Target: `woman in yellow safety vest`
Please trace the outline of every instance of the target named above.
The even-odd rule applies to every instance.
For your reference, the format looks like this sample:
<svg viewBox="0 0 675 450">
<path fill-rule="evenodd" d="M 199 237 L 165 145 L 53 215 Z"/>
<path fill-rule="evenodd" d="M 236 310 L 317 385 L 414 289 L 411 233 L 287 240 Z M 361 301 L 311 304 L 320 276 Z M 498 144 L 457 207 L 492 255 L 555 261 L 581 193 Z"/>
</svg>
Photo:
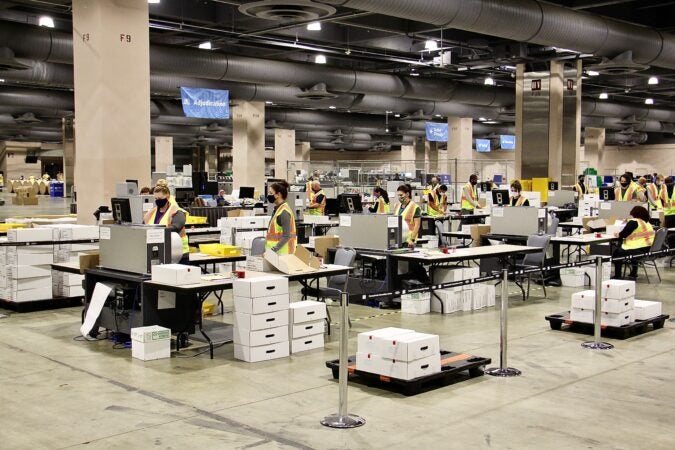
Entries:
<svg viewBox="0 0 675 450">
<path fill-rule="evenodd" d="M 510 185 L 511 191 L 511 195 L 510 206 L 530 206 L 528 199 L 521 195 L 522 189 L 522 184 L 517 180 Z"/>
<path fill-rule="evenodd" d="M 413 203 L 411 196 L 412 190 L 411 186 L 407 184 L 404 184 L 398 187 L 397 192 L 399 203 L 395 211 L 396 216 L 401 216 L 408 226 L 408 234 L 406 237 L 406 242 L 409 248 L 414 248 L 419 232 L 421 225 L 421 209 L 414 201 Z"/>
<path fill-rule="evenodd" d="M 280 255 L 294 254 L 296 249 L 297 237 L 295 218 L 294 214 L 287 202 L 286 202 L 289 184 L 285 181 L 279 181 L 271 184 L 268 189 L 267 201 L 275 205 L 274 213 L 269 223 L 266 239 L 266 249 L 270 249 Z"/>
<path fill-rule="evenodd" d="M 630 201 L 637 200 L 638 192 L 637 184 L 633 183 L 631 177 L 627 174 L 625 174 L 620 177 L 620 187 L 615 188 L 615 201 Z"/>
<path fill-rule="evenodd" d="M 428 208 L 427 212 L 429 216 L 434 217 L 441 217 L 445 215 L 447 207 L 447 186 L 443 184 L 437 185 L 429 192 L 428 199 Z"/>
<path fill-rule="evenodd" d="M 655 233 L 653 227 L 649 222 L 650 218 L 649 213 L 646 208 L 640 206 L 636 206 L 630 211 L 631 218 L 627 223 L 622 231 L 614 235 L 620 239 L 621 244 L 614 252 L 613 256 L 618 257 L 641 254 L 649 250 L 653 242 Z M 615 278 L 621 278 L 624 261 L 617 261 L 615 264 Z M 638 266 L 637 261 L 631 261 L 631 270 L 629 278 L 636 279 Z"/>
<path fill-rule="evenodd" d="M 650 204 L 654 209 L 659 210 L 663 210 L 662 194 L 664 190 L 664 176 L 660 174 L 654 178 L 653 183 L 647 185 L 647 198 Z"/>
<path fill-rule="evenodd" d="M 385 190 L 380 187 L 376 187 L 373 192 L 373 196 L 375 197 L 376 201 L 368 210 L 372 213 L 384 214 L 388 214 L 391 212 L 390 203 L 389 199 L 388 194 Z"/>
<path fill-rule="evenodd" d="M 144 217 L 144 223 L 150 225 L 159 225 L 171 228 L 172 232 L 178 233 L 182 241 L 182 256 L 179 262 L 181 264 L 188 264 L 189 260 L 189 248 L 188 239 L 185 228 L 188 213 L 176 205 L 170 202 L 170 192 L 167 186 L 159 185 L 154 188 L 155 203 L 155 207 L 148 211 Z"/>
</svg>

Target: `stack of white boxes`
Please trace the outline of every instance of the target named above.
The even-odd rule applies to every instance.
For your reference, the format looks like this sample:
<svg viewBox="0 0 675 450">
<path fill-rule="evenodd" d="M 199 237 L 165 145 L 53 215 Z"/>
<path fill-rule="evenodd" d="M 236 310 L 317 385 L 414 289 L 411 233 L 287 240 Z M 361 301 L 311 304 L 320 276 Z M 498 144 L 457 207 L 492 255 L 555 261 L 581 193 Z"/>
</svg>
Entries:
<svg viewBox="0 0 675 450">
<path fill-rule="evenodd" d="M 291 343 L 291 353 L 295 354 L 300 352 L 324 347 L 324 338 L 325 320 L 327 316 L 326 304 L 322 302 L 312 301 L 302 301 L 290 303 L 290 310 L 289 331 Z"/>
<path fill-rule="evenodd" d="M 244 216 L 240 217 L 229 217 L 219 218 L 217 225 L 221 232 L 220 239 L 221 244 L 235 245 L 242 248 L 244 254 L 249 256 L 253 240 L 258 237 L 265 237 L 265 231 L 237 231 L 241 230 L 267 228 L 271 217 L 269 216 Z M 237 269 L 246 269 L 246 261 L 241 261 L 236 263 Z"/>
<path fill-rule="evenodd" d="M 602 288 L 601 311 L 601 325 L 606 326 L 618 327 L 629 324 L 634 321 L 634 306 L 635 282 L 628 280 L 609 280 L 603 282 Z M 570 320 L 577 322 L 588 323 L 594 323 L 595 301 L 595 291 L 588 290 L 572 294 L 572 307 L 570 315 Z"/>
<path fill-rule="evenodd" d="M 53 271 L 52 278 L 52 289 L 54 297 L 75 297 L 84 296 L 84 289 L 82 283 L 84 279 L 83 275 L 70 274 L 59 271 Z M 75 225 L 65 224 L 61 225 L 50 226 L 54 231 L 54 240 L 59 242 L 68 241 L 95 240 L 99 240 L 99 227 L 95 226 Z M 85 243 L 81 244 L 63 243 L 59 243 L 54 246 L 54 263 L 79 263 L 79 253 L 89 251 L 98 250 L 99 246 L 98 243 Z"/>
<path fill-rule="evenodd" d="M 413 330 L 390 327 L 359 334 L 356 361 L 356 369 L 362 371 L 398 379 L 409 380 L 441 372 L 439 336 L 435 335 L 417 333 Z"/>
<path fill-rule="evenodd" d="M 435 290 L 435 294 L 440 298 L 443 305 L 443 313 L 448 314 L 460 311 L 470 311 L 495 306 L 495 286 L 490 283 L 476 283 L 445 289 Z M 474 279 L 480 276 L 479 267 L 470 267 L 468 268 L 459 268 L 437 269 L 434 275 L 434 283 L 441 284 Z M 434 312 L 441 312 L 441 305 L 438 298 L 431 299 L 431 310 Z"/>
<path fill-rule="evenodd" d="M 280 358 L 289 356 L 289 286 L 287 278 L 275 276 L 263 276 L 233 280 L 234 308 L 234 355 L 236 359 L 251 362 L 255 362 Z"/>
<path fill-rule="evenodd" d="M 13 246 L 0 247 L 0 264 L 2 268 L 0 272 L 0 298 L 14 302 L 22 302 L 52 299 L 52 286 L 51 265 L 53 261 L 53 244 L 47 245 Z M 8 229 L 7 238 L 8 242 L 20 243 L 25 242 L 53 242 L 53 230 L 46 228 Z"/>
<path fill-rule="evenodd" d="M 648 320 L 662 315 L 662 306 L 661 302 L 649 301 L 637 300 L 637 298 L 634 302 L 634 308 L 635 320 Z"/>
<path fill-rule="evenodd" d="M 431 293 L 428 291 L 409 293 L 401 295 L 401 312 L 409 314 L 428 314 L 430 311 Z"/>
</svg>

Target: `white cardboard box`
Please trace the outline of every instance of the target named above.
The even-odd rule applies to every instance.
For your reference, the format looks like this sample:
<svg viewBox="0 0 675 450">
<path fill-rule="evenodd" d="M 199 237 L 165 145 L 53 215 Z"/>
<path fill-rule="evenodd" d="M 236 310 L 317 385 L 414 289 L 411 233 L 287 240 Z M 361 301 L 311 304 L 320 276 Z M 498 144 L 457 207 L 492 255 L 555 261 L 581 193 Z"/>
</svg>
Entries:
<svg viewBox="0 0 675 450">
<path fill-rule="evenodd" d="M 662 303 L 653 301 L 634 300 L 634 311 L 636 320 L 646 320 L 662 315 Z"/>
<path fill-rule="evenodd" d="M 585 277 L 586 273 L 584 268 L 564 268 L 560 270 L 560 275 L 562 286 L 567 287 L 583 287 L 585 284 Z"/>
<path fill-rule="evenodd" d="M 290 356 L 289 355 L 290 347 L 288 342 L 279 342 L 281 343 L 272 344 L 264 346 L 252 347 L 235 344 L 234 347 L 234 358 L 248 362 L 256 362 L 276 359 Z"/>
<path fill-rule="evenodd" d="M 29 278 L 44 277 L 51 276 L 51 266 L 47 265 L 41 266 L 13 265 L 6 267 L 7 273 L 8 278 L 19 279 Z"/>
<path fill-rule="evenodd" d="M 441 313 L 441 302 L 443 306 L 443 314 L 449 314 L 461 310 L 462 295 L 460 290 L 459 292 L 452 290 L 443 289 L 441 290 L 434 290 L 437 297 L 431 298 L 431 311 Z"/>
<path fill-rule="evenodd" d="M 421 359 L 410 362 L 386 359 L 374 354 L 357 353 L 356 369 L 378 374 L 398 379 L 409 380 L 441 372 L 440 355 L 434 355 Z"/>
<path fill-rule="evenodd" d="M 55 296 L 70 297 L 83 297 L 85 294 L 85 290 L 80 286 L 66 286 L 58 285 L 58 289 L 52 292 Z"/>
<path fill-rule="evenodd" d="M 426 314 L 430 312 L 430 308 L 431 296 L 430 292 L 419 292 L 415 293 L 405 294 L 401 296 L 401 313 L 418 314 Z"/>
<path fill-rule="evenodd" d="M 440 283 L 438 284 L 455 282 L 463 280 L 464 273 L 462 268 L 439 268 L 434 271 L 434 283 Z"/>
<path fill-rule="evenodd" d="M 155 282 L 178 286 L 183 285 L 199 284 L 201 281 L 201 270 L 199 267 L 177 264 L 165 264 L 161 265 L 156 265 L 152 266 L 152 281 Z"/>
<path fill-rule="evenodd" d="M 386 328 L 380 329 L 359 333 L 357 340 L 357 346 L 358 352 L 369 353 L 376 353 L 375 338 L 392 338 L 399 335 L 411 333 L 415 330 L 392 327 L 388 327 Z"/>
<path fill-rule="evenodd" d="M 290 312 L 290 323 L 295 324 L 307 322 L 312 322 L 320 319 L 324 319 L 327 317 L 326 304 L 322 302 L 312 301 L 308 300 L 306 301 L 294 302 L 289 304 Z"/>
<path fill-rule="evenodd" d="M 170 329 L 154 325 L 156 326 L 139 327 L 131 329 L 132 348 L 132 357 L 146 361 L 166 358 L 170 358 L 171 331 Z"/>
<path fill-rule="evenodd" d="M 45 276 L 47 277 L 28 278 L 20 279 L 16 279 L 8 278 L 4 277 L 0 278 L 0 286 L 6 288 L 17 291 L 20 291 L 32 289 L 40 289 L 52 284 L 52 276 Z"/>
<path fill-rule="evenodd" d="M 273 295 L 288 294 L 288 279 L 284 277 L 271 276 L 265 276 L 237 279 L 233 283 L 233 295 L 239 297 L 247 297 L 251 298 L 262 297 L 268 297 Z"/>
<path fill-rule="evenodd" d="M 617 299 L 634 298 L 635 294 L 635 281 L 629 280 L 608 280 L 602 283 L 602 295 L 606 298 Z"/>
<path fill-rule="evenodd" d="M 53 271 L 52 276 L 53 280 L 57 281 L 59 285 L 68 286 L 81 286 L 84 279 L 84 275 L 71 274 L 58 271 Z"/>
<path fill-rule="evenodd" d="M 473 308 L 473 290 L 466 290 L 461 292 L 462 298 L 462 311 L 471 311 Z"/>
<path fill-rule="evenodd" d="M 52 287 L 50 283 L 49 285 L 41 288 L 24 290 L 19 291 L 11 289 L 5 289 L 5 299 L 14 302 L 26 302 L 31 301 L 51 299 L 53 294 L 52 293 Z"/>
<path fill-rule="evenodd" d="M 260 314 L 289 309 L 289 295 L 287 294 L 273 295 L 275 296 L 253 298 L 247 297 L 234 297 L 234 311 L 250 314 Z"/>
<path fill-rule="evenodd" d="M 434 355 L 440 358 L 440 351 L 439 336 L 415 332 L 406 334 L 390 339 L 380 337 L 376 338 L 376 347 L 379 351 L 378 353 L 381 357 L 398 361 L 413 361 L 425 358 Z"/>
<path fill-rule="evenodd" d="M 479 267 L 470 267 L 466 268 L 463 268 L 463 279 L 466 280 L 477 278 L 480 276 L 480 271 Z"/>
<path fill-rule="evenodd" d="M 631 323 L 634 318 L 634 314 L 633 310 L 620 313 L 615 313 L 601 312 L 601 325 L 606 326 L 619 327 Z M 594 323 L 594 311 L 587 309 L 572 308 L 570 318 L 573 321 L 587 323 Z"/>
<path fill-rule="evenodd" d="M 257 346 L 263 346 L 283 342 L 287 342 L 289 339 L 288 327 L 284 326 L 279 327 L 253 331 L 234 327 L 234 332 L 233 339 L 235 344 L 252 347 Z"/>
<path fill-rule="evenodd" d="M 50 228 L 25 228 L 23 229 L 11 229 L 7 231 L 7 238 L 8 242 L 40 242 L 45 241 L 49 242 L 54 240 L 54 230 Z"/>
<path fill-rule="evenodd" d="M 325 320 L 317 320 L 319 321 L 301 323 L 299 324 L 290 324 L 290 335 L 291 339 L 295 339 L 320 334 L 324 334 L 325 330 Z"/>
<path fill-rule="evenodd" d="M 295 339 L 291 340 L 291 352 L 292 354 L 324 347 L 324 334 L 317 334 L 313 335 Z"/>
<path fill-rule="evenodd" d="M 601 301 L 601 311 L 611 313 L 623 313 L 621 312 L 632 310 L 634 303 L 632 298 L 619 300 L 604 298 Z M 572 295 L 572 308 L 591 310 L 595 310 L 595 292 L 591 290 L 587 290 L 576 293 Z"/>
<path fill-rule="evenodd" d="M 248 330 L 262 330 L 284 326 L 288 326 L 289 322 L 289 316 L 288 311 L 283 310 L 269 313 L 261 314 L 256 315 L 236 312 L 234 314 L 234 327 L 236 328 Z"/>
<path fill-rule="evenodd" d="M 41 265 L 46 265 L 54 263 L 54 253 L 19 253 L 17 254 L 7 254 L 7 265 L 22 265 L 26 266 Z"/>
<path fill-rule="evenodd" d="M 485 283 L 486 289 L 486 303 L 487 307 L 494 307 L 496 303 L 496 289 L 495 285 L 490 283 Z"/>
<path fill-rule="evenodd" d="M 82 240 L 99 239 L 99 226 L 74 225 L 69 226 L 61 229 L 60 234 L 60 240 L 63 241 Z"/>
<path fill-rule="evenodd" d="M 472 298 L 473 309 L 478 310 L 487 307 L 487 286 L 484 284 L 472 284 L 473 289 Z"/>
</svg>

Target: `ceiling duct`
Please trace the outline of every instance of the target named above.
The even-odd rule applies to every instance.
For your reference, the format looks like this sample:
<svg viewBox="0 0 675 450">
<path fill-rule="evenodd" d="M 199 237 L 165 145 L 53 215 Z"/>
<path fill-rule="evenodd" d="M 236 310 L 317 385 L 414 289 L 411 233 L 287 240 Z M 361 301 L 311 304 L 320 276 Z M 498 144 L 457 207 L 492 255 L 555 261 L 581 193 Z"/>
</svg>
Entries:
<svg viewBox="0 0 675 450">
<path fill-rule="evenodd" d="M 413 113 L 409 115 L 404 116 L 405 120 L 418 121 L 428 121 L 432 120 L 432 116 L 424 114 L 424 110 L 418 110 Z"/>
<path fill-rule="evenodd" d="M 16 59 L 13 51 L 9 48 L 5 47 L 0 47 L 0 70 L 25 70 L 31 67 L 21 63 Z"/>
<path fill-rule="evenodd" d="M 336 98 L 337 95 L 327 91 L 327 87 L 325 83 L 319 83 L 306 90 L 304 90 L 296 95 L 297 98 L 312 100 L 320 100 Z"/>
<path fill-rule="evenodd" d="M 331 16 L 337 11 L 334 7 L 323 4 L 316 3 L 310 0 L 262 0 L 264 1 L 251 2 L 243 4 L 238 8 L 239 12 L 246 15 L 263 19 L 283 22 L 306 21 L 316 20 Z"/>
<path fill-rule="evenodd" d="M 210 123 L 205 129 L 205 131 L 212 133 L 215 132 L 220 132 L 225 130 L 225 128 L 221 127 L 220 124 L 216 123 Z"/>
<path fill-rule="evenodd" d="M 606 75 L 625 75 L 642 71 L 647 70 L 650 66 L 642 64 L 639 64 L 633 61 L 632 51 L 627 51 L 611 59 L 607 58 L 603 58 L 601 63 L 588 66 L 585 68 L 590 71 L 594 71 Z"/>
<path fill-rule="evenodd" d="M 15 118 L 14 121 L 18 123 L 24 124 L 35 123 L 39 123 L 43 121 L 39 119 L 35 116 L 35 114 L 31 112 L 27 112 Z"/>
<path fill-rule="evenodd" d="M 265 123 L 265 128 L 270 129 L 280 129 L 283 127 L 275 120 L 270 120 Z"/>
<path fill-rule="evenodd" d="M 623 118 L 619 121 L 616 123 L 623 125 L 634 125 L 642 122 L 638 120 L 634 114 Z"/>
</svg>

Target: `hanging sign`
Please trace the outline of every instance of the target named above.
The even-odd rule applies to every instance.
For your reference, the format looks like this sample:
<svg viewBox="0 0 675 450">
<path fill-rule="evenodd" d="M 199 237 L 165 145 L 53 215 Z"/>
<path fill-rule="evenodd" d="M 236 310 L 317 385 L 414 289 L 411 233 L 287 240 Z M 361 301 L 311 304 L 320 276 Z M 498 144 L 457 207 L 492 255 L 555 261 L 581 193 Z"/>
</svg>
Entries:
<svg viewBox="0 0 675 450">
<path fill-rule="evenodd" d="M 427 141 L 434 142 L 448 142 L 448 124 L 444 123 L 426 122 L 426 137 Z"/>
<path fill-rule="evenodd" d="M 515 150 L 516 145 L 515 136 L 513 135 L 500 135 L 500 148 L 503 150 Z"/>
<path fill-rule="evenodd" d="M 476 139 L 476 148 L 477 152 L 491 152 L 491 141 L 488 139 Z"/>
<path fill-rule="evenodd" d="M 230 119 L 229 102 L 229 90 L 221 90 L 181 87 L 181 95 L 183 110 L 186 117 L 213 119 Z"/>
</svg>

